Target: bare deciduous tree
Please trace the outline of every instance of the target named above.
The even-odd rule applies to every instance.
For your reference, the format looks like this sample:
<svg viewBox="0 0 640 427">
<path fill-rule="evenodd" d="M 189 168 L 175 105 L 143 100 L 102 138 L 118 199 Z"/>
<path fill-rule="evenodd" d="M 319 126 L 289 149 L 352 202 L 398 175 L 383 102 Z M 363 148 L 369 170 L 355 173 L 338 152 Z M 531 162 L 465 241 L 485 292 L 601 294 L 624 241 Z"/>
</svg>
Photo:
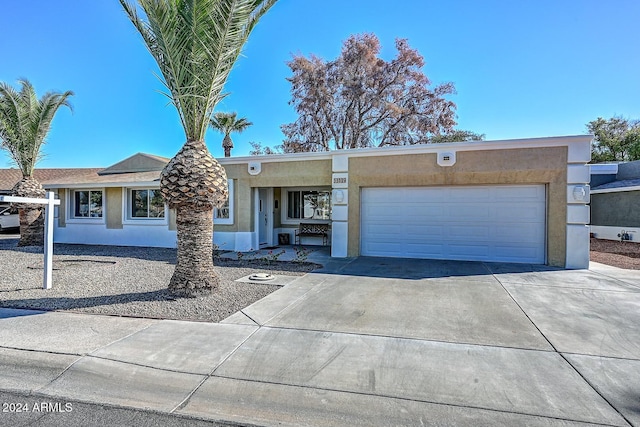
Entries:
<svg viewBox="0 0 640 427">
<path fill-rule="evenodd" d="M 292 98 L 290 102 L 300 117 L 293 123 L 285 124 L 281 128 L 286 137 L 282 147 L 285 152 L 322 151 L 379 146 L 406 145 L 430 142 L 431 137 L 448 133 L 455 127 L 455 104 L 444 97 L 455 93 L 454 85 L 449 83 L 433 86 L 422 70 L 424 59 L 415 49 L 411 49 L 406 39 L 397 39 L 395 43 L 397 51 L 397 56 L 388 62 L 379 57 L 381 47 L 378 38 L 372 34 L 353 35 L 345 41 L 340 56 L 335 60 L 327 62 L 313 55 L 308 58 L 296 54 L 288 64 L 293 74 L 290 78 Z"/>
</svg>

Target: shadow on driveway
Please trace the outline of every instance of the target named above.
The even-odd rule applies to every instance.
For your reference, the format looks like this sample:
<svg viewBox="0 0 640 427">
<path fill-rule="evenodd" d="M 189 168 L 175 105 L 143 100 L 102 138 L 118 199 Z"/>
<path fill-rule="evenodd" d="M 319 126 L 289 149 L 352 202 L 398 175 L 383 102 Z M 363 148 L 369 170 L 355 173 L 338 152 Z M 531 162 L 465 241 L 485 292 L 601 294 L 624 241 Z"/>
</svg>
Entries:
<svg viewBox="0 0 640 427">
<path fill-rule="evenodd" d="M 459 261 L 424 259 L 390 258 L 376 257 L 358 257 L 346 265 L 342 265 L 336 270 L 329 269 L 323 272 L 331 274 L 337 274 L 383 278 L 418 280 L 432 278 L 467 276 L 475 276 L 510 273 L 540 272 L 551 271 L 560 271 L 564 269 L 544 265 L 484 262 L 474 261 Z"/>
</svg>

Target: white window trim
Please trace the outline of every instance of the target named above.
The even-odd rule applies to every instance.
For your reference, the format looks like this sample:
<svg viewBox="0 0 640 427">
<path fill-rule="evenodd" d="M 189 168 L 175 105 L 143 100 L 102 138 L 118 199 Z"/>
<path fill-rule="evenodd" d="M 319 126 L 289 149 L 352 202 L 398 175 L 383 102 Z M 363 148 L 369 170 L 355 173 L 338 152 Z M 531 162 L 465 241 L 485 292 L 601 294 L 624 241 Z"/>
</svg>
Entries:
<svg viewBox="0 0 640 427">
<path fill-rule="evenodd" d="M 233 179 L 228 179 L 229 203 L 229 218 L 217 218 L 216 216 L 217 212 L 217 208 L 214 208 L 214 228 L 216 224 L 217 225 L 234 225 L 234 190 L 235 184 Z"/>
<path fill-rule="evenodd" d="M 332 220 L 331 218 L 323 220 L 321 219 L 294 219 L 288 218 L 288 193 L 296 191 L 325 191 L 331 194 L 332 190 L 330 187 L 282 187 L 281 192 L 281 199 L 280 203 L 281 207 L 281 224 L 286 225 L 298 225 L 301 223 L 308 223 L 331 224 Z"/>
<path fill-rule="evenodd" d="M 95 188 L 70 188 L 66 189 L 66 194 L 68 194 L 66 205 L 67 210 L 66 219 L 66 223 L 71 224 L 105 224 L 106 222 L 107 203 L 106 196 L 106 192 L 105 188 Z M 75 211 L 75 191 L 102 191 L 102 207 L 103 213 L 102 217 L 77 217 L 74 215 Z"/>
<path fill-rule="evenodd" d="M 122 195 L 122 221 L 123 225 L 141 225 L 164 226 L 168 226 L 169 210 L 168 205 L 165 201 L 164 208 L 165 213 L 163 218 L 134 218 L 130 216 L 130 212 L 131 190 L 157 190 L 160 188 L 158 187 L 143 186 L 145 187 L 129 187 L 123 188 Z"/>
</svg>

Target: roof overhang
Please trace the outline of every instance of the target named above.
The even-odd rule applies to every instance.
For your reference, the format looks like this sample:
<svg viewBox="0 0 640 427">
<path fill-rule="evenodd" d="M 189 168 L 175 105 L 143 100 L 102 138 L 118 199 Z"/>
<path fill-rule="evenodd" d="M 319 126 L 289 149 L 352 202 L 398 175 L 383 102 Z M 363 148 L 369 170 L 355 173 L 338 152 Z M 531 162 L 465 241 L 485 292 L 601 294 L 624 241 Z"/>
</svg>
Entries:
<svg viewBox="0 0 640 427">
<path fill-rule="evenodd" d="M 640 191 L 640 186 L 628 186 L 626 187 L 617 187 L 601 189 L 594 189 L 590 190 L 590 193 L 593 194 L 614 193 L 619 192 Z"/>
<path fill-rule="evenodd" d="M 360 157 L 415 154 L 436 153 L 443 151 L 474 151 L 504 149 L 539 148 L 544 147 L 569 146 L 586 142 L 590 144 L 593 139 L 593 135 L 577 135 L 569 136 L 503 140 L 426 144 L 419 144 L 407 146 L 379 147 L 329 151 L 325 152 L 296 153 L 219 158 L 217 159 L 221 165 L 241 164 L 251 162 L 262 162 L 266 163 L 317 160 L 328 160 L 335 156 Z"/>
</svg>

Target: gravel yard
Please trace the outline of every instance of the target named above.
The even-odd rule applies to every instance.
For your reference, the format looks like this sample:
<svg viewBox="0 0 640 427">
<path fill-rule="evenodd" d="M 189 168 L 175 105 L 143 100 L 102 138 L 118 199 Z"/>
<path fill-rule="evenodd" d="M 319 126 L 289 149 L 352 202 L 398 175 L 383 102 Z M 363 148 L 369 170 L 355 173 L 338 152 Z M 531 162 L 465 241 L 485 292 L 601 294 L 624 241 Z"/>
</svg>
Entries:
<svg viewBox="0 0 640 427">
<path fill-rule="evenodd" d="M 275 291 L 279 286 L 264 284 L 240 283 L 235 280 L 253 273 L 266 272 L 276 275 L 301 276 L 319 266 L 312 263 L 216 260 L 216 270 L 221 280 L 219 291 L 207 297 L 174 299 L 166 289 L 175 265 L 176 251 L 171 249 L 73 245 L 59 244 L 54 247 L 53 289 L 42 290 L 43 256 L 41 248 L 16 248 L 17 239 L 4 235 L 0 239 L 0 307 L 59 310 L 111 315 L 217 322 Z"/>
<path fill-rule="evenodd" d="M 593 261 L 621 268 L 627 269 L 640 270 L 640 243 L 627 241 L 625 242 L 591 238 L 590 253 L 590 259 Z"/>
<path fill-rule="evenodd" d="M 0 234 L 0 307 L 59 310 L 111 315 L 216 322 L 221 320 L 277 290 L 279 286 L 267 284 L 241 283 L 235 281 L 251 274 L 263 272 L 284 276 L 300 276 L 320 266 L 306 262 L 289 262 L 254 260 L 216 260 L 215 265 L 221 280 L 219 291 L 207 297 L 193 298 L 174 298 L 165 290 L 174 268 L 176 254 L 174 249 L 73 245 L 60 244 L 55 246 L 54 254 L 53 289 L 47 290 L 42 289 L 43 257 L 41 248 L 16 248 L 17 238 L 11 235 Z M 640 243 L 591 239 L 591 260 L 622 268 L 640 270 Z"/>
</svg>

